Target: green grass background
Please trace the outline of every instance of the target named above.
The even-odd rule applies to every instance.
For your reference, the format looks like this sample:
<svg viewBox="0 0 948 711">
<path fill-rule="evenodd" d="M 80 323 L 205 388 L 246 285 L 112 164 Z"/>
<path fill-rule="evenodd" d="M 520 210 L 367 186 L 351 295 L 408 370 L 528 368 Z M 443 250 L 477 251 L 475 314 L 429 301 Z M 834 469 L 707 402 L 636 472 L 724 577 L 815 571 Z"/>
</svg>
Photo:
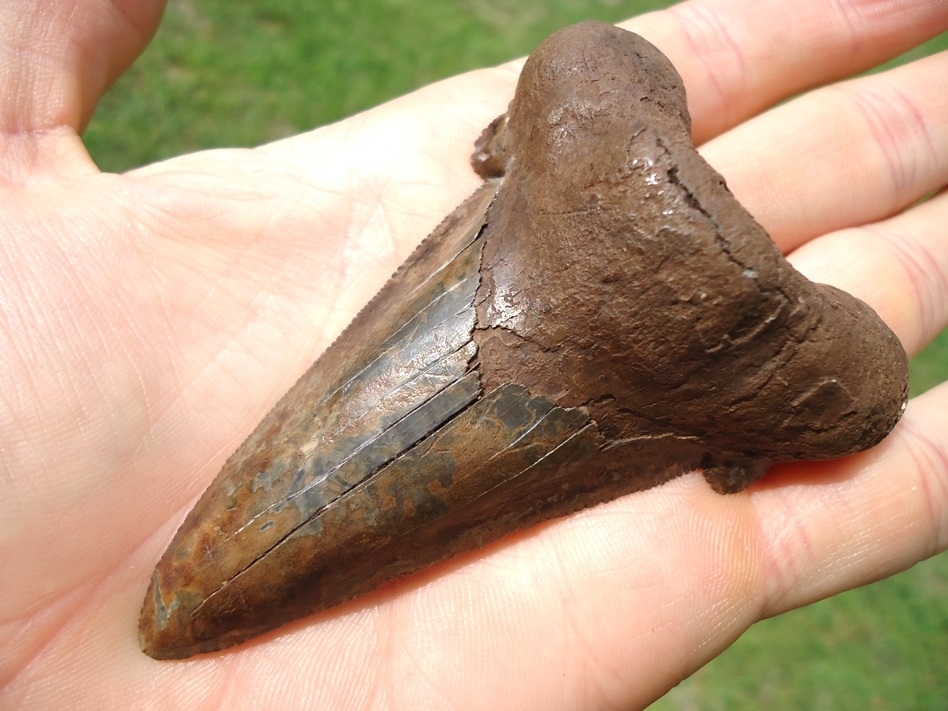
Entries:
<svg viewBox="0 0 948 711">
<path fill-rule="evenodd" d="M 170 0 L 162 27 L 150 48 L 104 99 L 85 136 L 90 152 L 103 170 L 119 171 L 174 155 L 210 147 L 255 145 L 331 122 L 448 75 L 526 55 L 546 34 L 563 25 L 589 18 L 615 21 L 671 3 L 660 0 L 469 0 L 453 2 L 442 0 L 285 0 L 277 5 L 267 0 Z M 944 554 L 895 577 L 757 624 L 726 652 L 652 706 L 658 710 L 710 709 L 918 709 L 944 711 L 948 706 L 948 558 Z M 911 365 L 914 393 L 948 379 L 948 334 L 946 330 Z M 946 35 L 909 54 L 910 58 L 948 48 Z"/>
</svg>

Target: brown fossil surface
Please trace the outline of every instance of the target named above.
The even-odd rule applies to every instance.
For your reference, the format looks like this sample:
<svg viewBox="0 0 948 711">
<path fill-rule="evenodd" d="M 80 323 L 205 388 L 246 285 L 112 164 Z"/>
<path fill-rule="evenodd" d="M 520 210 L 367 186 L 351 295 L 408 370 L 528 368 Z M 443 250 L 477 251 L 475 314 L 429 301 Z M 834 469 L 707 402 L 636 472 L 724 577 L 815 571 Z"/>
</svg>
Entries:
<svg viewBox="0 0 948 711">
<path fill-rule="evenodd" d="M 643 38 L 608 25 L 584 22 L 545 39 L 526 64 L 508 113 L 490 125 L 477 144 L 472 163 L 486 183 L 444 221 L 237 450 L 182 524 L 151 578 L 140 620 L 141 648 L 155 658 L 180 658 L 224 648 L 359 595 L 393 579 L 533 524 L 646 487 L 700 467 L 717 492 L 739 492 L 778 461 L 831 459 L 872 447 L 892 429 L 908 397 L 906 356 L 898 340 L 867 305 L 832 287 L 811 283 L 793 269 L 693 147 L 683 84 L 669 61 Z"/>
</svg>

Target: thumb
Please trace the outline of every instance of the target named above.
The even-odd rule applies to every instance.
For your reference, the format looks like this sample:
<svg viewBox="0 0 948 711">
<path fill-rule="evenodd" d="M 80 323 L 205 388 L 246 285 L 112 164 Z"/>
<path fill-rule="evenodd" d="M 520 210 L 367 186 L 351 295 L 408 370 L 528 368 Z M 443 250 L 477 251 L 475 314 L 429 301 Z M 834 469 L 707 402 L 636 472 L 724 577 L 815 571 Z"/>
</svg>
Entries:
<svg viewBox="0 0 948 711">
<path fill-rule="evenodd" d="M 102 94 L 141 52 L 157 28 L 165 0 L 46 0 L 8 0 L 0 5 L 0 96 L 4 99 L 0 104 L 0 180 L 18 183 L 37 173 L 60 173 L 94 169 L 78 138 L 79 132 L 86 126 Z"/>
</svg>

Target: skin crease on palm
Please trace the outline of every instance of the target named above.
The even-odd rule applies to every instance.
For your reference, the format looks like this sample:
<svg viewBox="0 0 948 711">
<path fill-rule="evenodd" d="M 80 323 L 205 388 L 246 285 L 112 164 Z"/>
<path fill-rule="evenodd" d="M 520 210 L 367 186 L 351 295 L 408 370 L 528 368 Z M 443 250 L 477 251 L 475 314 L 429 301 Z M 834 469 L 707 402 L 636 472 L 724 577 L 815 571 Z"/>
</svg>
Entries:
<svg viewBox="0 0 948 711">
<path fill-rule="evenodd" d="M 140 52 L 157 27 L 162 3 L 137 0 L 10 1 L 0 6 L 0 207 L 0 570 L 0 706 L 7 708 L 639 709 L 719 653 L 755 621 L 897 572 L 948 547 L 948 384 L 915 398 L 891 437 L 868 453 L 831 463 L 780 467 L 741 495 L 720 497 L 696 474 L 529 530 L 228 652 L 179 663 L 158 663 L 139 652 L 137 614 L 152 567 L 188 509 L 241 440 L 436 223 L 474 189 L 478 181 L 467 164 L 473 140 L 511 97 L 520 63 L 450 79 L 337 124 L 253 150 L 222 150 L 180 157 L 121 175 L 99 174 L 78 138 L 103 91 Z M 848 78 L 948 29 L 948 2 L 695 0 L 623 23 L 663 49 L 684 77 L 700 151 L 807 277 L 844 288 L 873 306 L 913 355 L 948 322 L 948 57 L 943 53 L 879 76 Z"/>
</svg>

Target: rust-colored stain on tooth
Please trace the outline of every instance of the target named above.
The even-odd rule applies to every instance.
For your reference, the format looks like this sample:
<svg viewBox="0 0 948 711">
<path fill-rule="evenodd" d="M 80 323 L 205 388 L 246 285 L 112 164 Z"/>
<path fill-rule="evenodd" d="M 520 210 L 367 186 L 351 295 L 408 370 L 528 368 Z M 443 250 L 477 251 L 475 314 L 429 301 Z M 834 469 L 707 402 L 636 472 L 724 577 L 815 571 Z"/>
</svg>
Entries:
<svg viewBox="0 0 948 711">
<path fill-rule="evenodd" d="M 835 458 L 874 446 L 892 429 L 907 398 L 907 357 L 895 336 L 868 306 L 841 291 L 807 281 L 787 263 L 763 230 L 733 198 L 721 178 L 693 149 L 682 81 L 666 58 L 642 38 L 608 25 L 586 22 L 551 35 L 528 60 L 508 112 L 485 129 L 471 160 L 486 183 L 442 223 L 237 450 L 182 524 L 153 574 L 140 619 L 141 648 L 154 658 L 178 658 L 219 650 L 374 589 L 386 582 L 536 523 L 657 484 L 697 467 L 721 493 L 743 490 L 775 462 Z"/>
</svg>

